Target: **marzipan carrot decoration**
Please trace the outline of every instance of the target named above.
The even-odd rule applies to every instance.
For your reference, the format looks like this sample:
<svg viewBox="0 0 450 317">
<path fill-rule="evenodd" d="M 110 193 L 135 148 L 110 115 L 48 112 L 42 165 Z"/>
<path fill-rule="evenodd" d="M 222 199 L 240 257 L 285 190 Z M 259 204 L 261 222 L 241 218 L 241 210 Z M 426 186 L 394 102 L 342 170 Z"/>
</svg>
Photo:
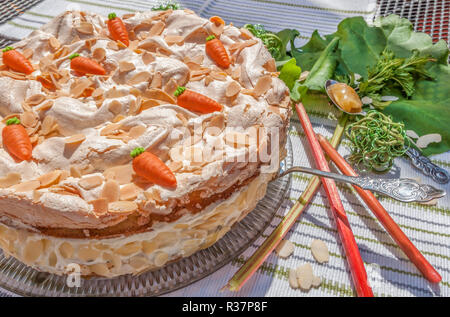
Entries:
<svg viewBox="0 0 450 317">
<path fill-rule="evenodd" d="M 222 111 L 223 106 L 214 100 L 208 97 L 196 92 L 189 90 L 181 86 L 177 88 L 174 94 L 177 98 L 177 104 L 181 107 L 185 108 L 192 111 L 203 113 L 209 113 L 217 111 Z"/>
<path fill-rule="evenodd" d="M 108 29 L 112 38 L 117 41 L 117 40 L 121 41 L 124 45 L 128 47 L 129 45 L 129 36 L 125 26 L 121 18 L 117 17 L 115 13 L 111 13 L 108 15 L 108 19 L 107 26 L 108 24 Z"/>
<path fill-rule="evenodd" d="M 130 154 L 133 159 L 132 166 L 137 175 L 142 177 L 151 182 L 162 186 L 169 187 L 173 188 L 177 186 L 177 182 L 175 176 L 166 164 L 158 157 L 151 153 L 146 151 L 141 147 L 136 147 Z"/>
<path fill-rule="evenodd" d="M 71 61 L 70 65 L 72 70 L 82 75 L 87 74 L 101 75 L 105 75 L 106 73 L 105 69 L 95 61 L 89 58 L 80 56 L 77 52 L 69 56 L 69 58 Z"/>
<path fill-rule="evenodd" d="M 29 60 L 21 53 L 10 46 L 9 46 L 3 49 L 3 63 L 10 68 L 15 71 L 26 74 L 31 74 L 34 70 Z"/>
<path fill-rule="evenodd" d="M 230 65 L 230 60 L 227 52 L 222 42 L 213 35 L 206 37 L 206 44 L 205 48 L 206 52 L 211 59 L 218 65 L 223 68 L 228 68 Z"/>
<path fill-rule="evenodd" d="M 2 132 L 3 144 L 11 154 L 22 161 L 25 160 L 30 160 L 32 156 L 32 145 L 28 134 L 25 128 L 20 124 L 20 120 L 16 117 L 7 120 L 6 124 L 7 126 L 3 128 Z"/>
</svg>

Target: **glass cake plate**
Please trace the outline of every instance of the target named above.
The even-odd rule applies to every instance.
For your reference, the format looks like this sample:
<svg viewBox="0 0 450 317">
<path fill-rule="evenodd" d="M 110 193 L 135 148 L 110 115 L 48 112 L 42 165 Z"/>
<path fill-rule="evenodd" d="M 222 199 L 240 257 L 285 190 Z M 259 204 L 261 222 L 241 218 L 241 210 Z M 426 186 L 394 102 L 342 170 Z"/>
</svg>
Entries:
<svg viewBox="0 0 450 317">
<path fill-rule="evenodd" d="M 197 252 L 190 256 L 169 264 L 158 270 L 146 272 L 136 276 L 126 275 L 115 278 L 99 278 L 81 279 L 81 287 L 67 287 L 67 277 L 38 271 L 20 262 L 12 257 L 6 258 L 0 250 L 0 287 L 23 296 L 157 296 L 184 287 L 209 275 L 216 271 L 238 256 L 251 245 L 270 223 L 283 201 L 290 184 L 290 175 L 273 181 L 268 185 L 266 195 L 248 215 L 241 221 L 235 224 L 226 235 L 209 248 Z M 293 157 L 292 146 L 288 136 L 286 145 L 287 155 L 280 165 L 281 171 L 292 167 Z"/>
</svg>

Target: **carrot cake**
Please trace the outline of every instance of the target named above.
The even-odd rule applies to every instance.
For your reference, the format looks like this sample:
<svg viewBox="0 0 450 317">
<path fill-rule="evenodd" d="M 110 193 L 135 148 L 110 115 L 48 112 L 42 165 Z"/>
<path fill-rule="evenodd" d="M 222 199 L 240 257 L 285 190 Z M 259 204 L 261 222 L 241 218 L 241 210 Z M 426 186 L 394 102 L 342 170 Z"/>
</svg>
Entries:
<svg viewBox="0 0 450 317">
<path fill-rule="evenodd" d="M 212 245 L 249 212 L 265 194 L 267 185 L 278 171 L 279 160 L 283 158 L 291 109 L 288 89 L 278 76 L 274 60 L 261 41 L 245 30 L 226 23 L 219 17 L 204 19 L 189 10 L 135 12 L 118 18 L 113 14 L 107 17 L 85 12 L 67 11 L 13 46 L 4 49 L 0 61 L 0 107 L 2 138 L 0 153 L 0 246 L 5 253 L 38 270 L 64 275 L 69 264 L 78 264 L 82 275 L 111 277 L 154 269 Z"/>
</svg>

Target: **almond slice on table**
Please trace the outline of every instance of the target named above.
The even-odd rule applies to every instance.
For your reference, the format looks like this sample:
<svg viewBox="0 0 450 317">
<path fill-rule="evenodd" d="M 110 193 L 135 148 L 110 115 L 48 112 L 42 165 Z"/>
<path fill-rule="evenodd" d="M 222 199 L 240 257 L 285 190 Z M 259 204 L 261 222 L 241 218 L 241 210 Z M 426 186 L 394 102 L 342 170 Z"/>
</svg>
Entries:
<svg viewBox="0 0 450 317">
<path fill-rule="evenodd" d="M 312 285 L 314 277 L 313 270 L 311 264 L 307 263 L 300 266 L 296 269 L 296 272 L 298 284 L 301 289 L 306 291 L 310 289 Z"/>
<path fill-rule="evenodd" d="M 21 174 L 17 173 L 9 173 L 4 177 L 0 178 L 0 188 L 6 188 L 20 183 L 21 179 Z"/>
<path fill-rule="evenodd" d="M 294 245 L 291 241 L 283 239 L 278 245 L 275 250 L 275 251 L 279 257 L 284 258 L 288 258 L 294 251 Z"/>
<path fill-rule="evenodd" d="M 297 277 L 297 273 L 296 269 L 289 268 L 289 275 L 288 279 L 290 287 L 294 289 L 297 289 L 299 287 Z"/>
<path fill-rule="evenodd" d="M 328 262 L 329 258 L 329 253 L 327 245 L 321 240 L 316 239 L 312 241 L 311 246 L 311 251 L 313 256 L 316 260 L 317 262 L 321 263 Z"/>
<path fill-rule="evenodd" d="M 99 186 L 103 183 L 103 178 L 98 175 L 93 175 L 95 176 L 90 176 L 84 177 L 80 180 L 78 181 L 78 185 L 83 188 L 83 189 L 88 190 L 95 188 Z"/>
<path fill-rule="evenodd" d="M 87 137 L 83 134 L 76 134 L 69 137 L 64 140 L 66 144 L 78 144 L 83 142 L 86 138 Z"/>
<path fill-rule="evenodd" d="M 321 277 L 318 276 L 314 276 L 312 282 L 312 286 L 317 288 L 318 287 L 321 285 L 322 281 Z"/>
</svg>

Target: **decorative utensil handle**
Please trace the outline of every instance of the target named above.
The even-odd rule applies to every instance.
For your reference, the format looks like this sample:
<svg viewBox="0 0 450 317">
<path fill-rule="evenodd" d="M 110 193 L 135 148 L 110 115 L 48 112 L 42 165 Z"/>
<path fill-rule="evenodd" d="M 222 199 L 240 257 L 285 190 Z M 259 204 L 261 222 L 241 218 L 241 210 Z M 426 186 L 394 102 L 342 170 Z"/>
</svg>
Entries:
<svg viewBox="0 0 450 317">
<path fill-rule="evenodd" d="M 409 148 L 406 153 L 410 158 L 414 166 L 420 170 L 426 175 L 431 177 L 437 182 L 441 184 L 447 184 L 450 180 L 450 176 L 448 172 L 444 169 L 431 162 L 431 160 L 423 155 L 417 150 L 413 148 Z"/>
<path fill-rule="evenodd" d="M 364 189 L 380 193 L 386 195 L 403 202 L 426 202 L 436 198 L 444 197 L 445 192 L 429 185 L 417 183 L 415 180 L 406 178 L 396 179 L 385 179 L 365 177 L 358 177 L 356 185 Z"/>
<path fill-rule="evenodd" d="M 389 179 L 365 177 L 360 177 L 348 176 L 335 173 L 318 170 L 306 167 L 297 166 L 289 169 L 278 175 L 280 177 L 292 172 L 298 172 L 310 174 L 333 179 L 340 182 L 349 183 L 371 191 L 377 192 L 403 202 L 426 202 L 436 198 L 443 197 L 446 193 L 444 191 L 425 184 L 419 184 L 416 180 L 404 178 L 398 179 Z"/>
</svg>

